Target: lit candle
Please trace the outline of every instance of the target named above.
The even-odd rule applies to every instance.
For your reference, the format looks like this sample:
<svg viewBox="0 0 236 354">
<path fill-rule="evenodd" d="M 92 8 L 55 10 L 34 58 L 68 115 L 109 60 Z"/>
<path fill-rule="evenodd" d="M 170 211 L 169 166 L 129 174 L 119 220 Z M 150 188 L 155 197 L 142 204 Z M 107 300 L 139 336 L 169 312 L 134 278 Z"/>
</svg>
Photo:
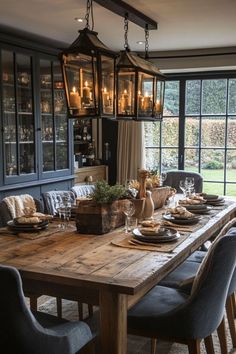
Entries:
<svg viewBox="0 0 236 354">
<path fill-rule="evenodd" d="M 143 105 L 143 109 L 146 110 L 150 109 L 151 101 L 151 99 L 149 95 L 148 96 L 148 92 L 145 92 L 145 95 Z"/>
<path fill-rule="evenodd" d="M 156 100 L 156 110 L 159 114 L 161 111 L 161 104 L 160 100 Z"/>
<path fill-rule="evenodd" d="M 71 92 L 70 93 L 70 103 L 71 107 L 78 108 L 76 109 L 81 109 L 81 98 L 76 90 L 76 87 L 73 87 Z"/>
<path fill-rule="evenodd" d="M 143 104 L 144 100 L 140 90 L 138 92 L 138 108 L 142 110 L 143 110 Z"/>
<path fill-rule="evenodd" d="M 124 111 L 127 111 L 129 108 L 129 96 L 126 89 L 125 88 L 123 96 L 124 98 Z"/>
<path fill-rule="evenodd" d="M 85 86 L 83 88 L 83 99 L 84 103 L 88 103 L 86 104 L 90 103 L 90 88 L 88 87 L 88 83 L 89 82 L 85 81 Z"/>
<path fill-rule="evenodd" d="M 110 105 L 109 93 L 108 92 L 106 86 L 103 90 L 102 95 L 103 103 L 103 107 L 106 107 Z"/>
</svg>

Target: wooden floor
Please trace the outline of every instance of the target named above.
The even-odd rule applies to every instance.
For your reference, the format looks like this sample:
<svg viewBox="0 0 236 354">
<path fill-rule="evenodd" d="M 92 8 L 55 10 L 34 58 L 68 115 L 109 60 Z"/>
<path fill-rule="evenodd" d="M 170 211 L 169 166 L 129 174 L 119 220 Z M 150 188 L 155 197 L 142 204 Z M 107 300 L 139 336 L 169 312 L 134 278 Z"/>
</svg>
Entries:
<svg viewBox="0 0 236 354">
<path fill-rule="evenodd" d="M 142 338 L 134 336 L 128 336 L 128 354 L 150 354 L 150 339 Z M 187 348 L 185 345 L 168 343 L 166 342 L 158 342 L 158 354 L 188 354 Z M 77 304 L 78 303 L 66 300 L 63 300 L 63 318 L 70 320 L 78 320 Z M 40 297 L 38 302 L 39 310 L 56 315 L 56 303 L 55 299 L 44 296 Z M 216 332 L 213 335 L 215 354 L 221 354 L 218 338 Z M 228 337 L 228 350 L 230 354 L 236 354 L 236 348 L 234 351 L 232 348 L 232 344 L 229 334 Z M 206 351 L 202 342 L 201 354 L 206 354 Z M 87 307 L 88 306 L 84 305 L 84 311 L 87 312 Z"/>
</svg>

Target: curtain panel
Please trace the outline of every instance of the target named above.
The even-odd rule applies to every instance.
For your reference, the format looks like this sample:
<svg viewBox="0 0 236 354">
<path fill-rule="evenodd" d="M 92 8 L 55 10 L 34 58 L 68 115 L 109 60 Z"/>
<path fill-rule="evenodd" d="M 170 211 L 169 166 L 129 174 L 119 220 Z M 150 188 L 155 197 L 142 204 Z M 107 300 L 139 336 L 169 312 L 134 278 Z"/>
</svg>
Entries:
<svg viewBox="0 0 236 354">
<path fill-rule="evenodd" d="M 126 184 L 128 180 L 137 179 L 137 173 L 139 168 L 144 168 L 145 164 L 145 154 L 144 131 L 144 122 L 126 121 L 118 121 L 118 131 L 117 154 L 117 183 Z"/>
</svg>

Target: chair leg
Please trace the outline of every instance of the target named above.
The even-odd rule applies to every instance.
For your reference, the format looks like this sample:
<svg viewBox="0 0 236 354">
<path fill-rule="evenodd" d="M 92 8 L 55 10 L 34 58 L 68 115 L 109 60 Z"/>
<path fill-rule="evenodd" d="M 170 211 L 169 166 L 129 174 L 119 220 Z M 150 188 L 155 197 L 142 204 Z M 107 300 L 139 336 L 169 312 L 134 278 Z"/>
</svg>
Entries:
<svg viewBox="0 0 236 354">
<path fill-rule="evenodd" d="M 93 315 L 93 305 L 89 304 L 88 305 L 88 311 L 89 317 L 92 317 Z"/>
<path fill-rule="evenodd" d="M 37 311 L 37 302 L 38 296 L 36 295 L 31 295 L 29 296 L 30 304 L 30 309 L 33 311 Z"/>
<path fill-rule="evenodd" d="M 234 348 L 236 348 L 236 330 L 234 317 L 234 313 L 233 302 L 234 294 L 233 294 L 227 298 L 226 305 L 226 310 L 229 326 L 229 328 L 231 336 L 233 347 Z"/>
<path fill-rule="evenodd" d="M 188 344 L 188 348 L 189 354 L 200 354 L 200 344 L 201 340 L 200 339 L 197 339 L 193 340 L 189 340 L 187 344 Z"/>
<path fill-rule="evenodd" d="M 209 336 L 204 339 L 205 345 L 206 350 L 207 354 L 213 354 L 215 353 L 214 348 L 213 342 L 212 335 Z"/>
<path fill-rule="evenodd" d="M 217 330 L 218 335 L 220 343 L 221 350 L 221 354 L 226 354 L 228 353 L 227 348 L 227 343 L 226 334 L 225 323 L 224 318 L 223 318 Z"/>
<path fill-rule="evenodd" d="M 151 354 L 156 354 L 157 346 L 157 339 L 155 338 L 151 338 Z"/>
<path fill-rule="evenodd" d="M 57 316 L 60 318 L 62 318 L 62 299 L 58 297 L 56 297 L 57 309 Z"/>
<path fill-rule="evenodd" d="M 233 305 L 234 316 L 236 319 L 236 304 L 235 291 L 232 295 L 232 305 L 233 303 L 232 307 Z"/>
<path fill-rule="evenodd" d="M 83 320 L 84 316 L 83 315 L 83 304 L 79 302 L 78 303 L 78 308 L 79 320 Z"/>
</svg>

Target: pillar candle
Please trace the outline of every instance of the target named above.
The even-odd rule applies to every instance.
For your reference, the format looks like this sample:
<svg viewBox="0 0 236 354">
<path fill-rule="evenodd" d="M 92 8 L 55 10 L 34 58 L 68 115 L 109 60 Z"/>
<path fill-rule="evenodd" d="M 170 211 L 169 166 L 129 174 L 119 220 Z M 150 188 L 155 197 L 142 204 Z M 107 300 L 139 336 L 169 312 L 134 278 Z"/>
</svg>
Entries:
<svg viewBox="0 0 236 354">
<path fill-rule="evenodd" d="M 81 98 L 76 90 L 76 89 L 74 86 L 72 90 L 70 93 L 70 103 L 71 107 L 74 107 L 78 109 L 81 109 Z"/>
</svg>

